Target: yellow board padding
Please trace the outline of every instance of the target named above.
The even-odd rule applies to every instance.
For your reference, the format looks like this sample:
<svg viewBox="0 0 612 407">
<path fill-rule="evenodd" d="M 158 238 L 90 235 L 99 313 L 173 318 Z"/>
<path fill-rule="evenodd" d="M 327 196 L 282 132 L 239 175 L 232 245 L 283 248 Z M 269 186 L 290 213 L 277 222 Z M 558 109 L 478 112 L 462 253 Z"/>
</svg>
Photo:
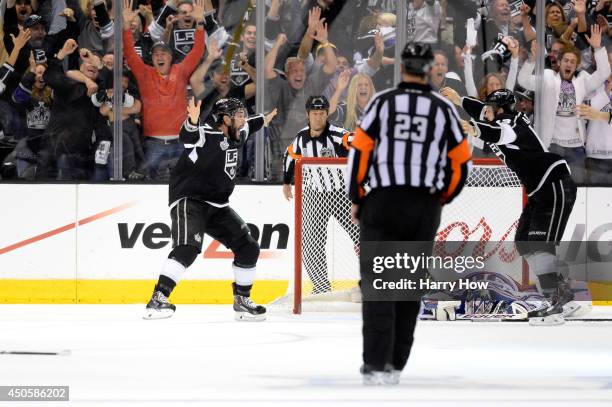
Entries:
<svg viewBox="0 0 612 407">
<path fill-rule="evenodd" d="M 111 304 L 145 303 L 149 300 L 156 280 L 34 280 L 0 279 L 0 303 L 13 304 Z M 232 280 L 185 280 L 180 282 L 169 299 L 175 304 L 231 304 L 233 301 L 231 289 Z M 259 280 L 254 285 L 252 294 L 254 301 L 264 304 L 268 303 L 286 294 L 289 281 L 283 280 Z M 612 282 L 599 283 L 591 281 L 589 288 L 594 299 L 593 305 L 612 305 Z M 354 286 L 353 281 L 343 281 L 340 287 Z M 313 288 L 305 282 L 304 293 L 310 292 Z M 339 288 L 333 283 L 334 288 Z"/>
<path fill-rule="evenodd" d="M 34 280 L 0 279 L 0 303 L 11 304 L 113 304 L 146 303 L 149 299 L 157 280 Z M 229 304 L 233 303 L 231 280 L 183 280 L 177 286 L 170 298 L 171 302 L 178 304 Z M 288 282 L 284 280 L 259 280 L 253 285 L 252 297 L 255 302 L 262 303 L 268 303 L 286 294 Z"/>
</svg>

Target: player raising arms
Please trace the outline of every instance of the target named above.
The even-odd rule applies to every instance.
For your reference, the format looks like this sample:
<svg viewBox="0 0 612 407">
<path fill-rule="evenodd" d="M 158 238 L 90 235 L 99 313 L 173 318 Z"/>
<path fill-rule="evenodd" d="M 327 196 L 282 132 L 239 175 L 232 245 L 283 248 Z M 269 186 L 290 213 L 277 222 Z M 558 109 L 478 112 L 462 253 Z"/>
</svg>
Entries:
<svg viewBox="0 0 612 407">
<path fill-rule="evenodd" d="M 199 124 L 201 101 L 189 100 L 188 117 L 183 124 L 179 137 L 185 148 L 171 176 L 169 188 L 169 201 L 172 223 L 172 242 L 173 248 L 164 264 L 152 297 L 146 307 L 145 320 L 171 317 L 176 308 L 167 299 L 186 270 L 195 260 L 202 248 L 203 238 L 205 233 L 222 243 L 234 253 L 233 269 L 235 277 L 233 285 L 234 305 L 237 320 L 265 320 L 266 308 L 251 302 L 250 295 L 260 250 L 258 243 L 251 235 L 247 224 L 230 208 L 228 200 L 234 189 L 238 163 L 238 152 L 246 138 L 261 128 L 269 118 L 259 115 L 247 118 L 246 109 L 240 100 L 233 98 L 222 98 L 214 104 L 208 124 Z"/>
<path fill-rule="evenodd" d="M 564 158 L 547 150 L 535 132 L 528 117 L 522 113 L 517 113 L 514 109 L 516 101 L 513 93 L 506 89 L 500 89 L 490 94 L 484 102 L 468 97 L 461 98 L 455 91 L 449 88 L 444 88 L 440 92 L 454 103 L 461 106 L 473 118 L 471 124 L 462 120 L 462 126 L 466 133 L 476 138 L 475 146 L 482 142 L 490 146 L 493 152 L 504 161 L 509 168 L 514 171 L 526 189 L 528 199 L 518 224 L 515 239 L 519 253 L 525 258 L 537 278 L 538 290 L 551 299 L 552 305 L 548 308 L 530 312 L 529 316 L 531 325 L 550 325 L 563 323 L 565 317 L 576 313 L 581 306 L 573 300 L 573 294 L 561 272 L 565 266 L 556 257 L 556 248 L 562 237 L 576 198 L 577 187 L 571 178 L 568 164 Z"/>
</svg>

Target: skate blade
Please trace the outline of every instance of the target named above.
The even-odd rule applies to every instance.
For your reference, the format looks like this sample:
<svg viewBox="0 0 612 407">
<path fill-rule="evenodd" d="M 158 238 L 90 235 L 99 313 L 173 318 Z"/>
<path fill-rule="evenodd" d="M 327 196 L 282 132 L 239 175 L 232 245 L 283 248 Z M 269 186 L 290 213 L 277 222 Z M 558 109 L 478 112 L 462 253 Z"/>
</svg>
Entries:
<svg viewBox="0 0 612 407">
<path fill-rule="evenodd" d="M 529 319 L 529 324 L 532 326 L 554 326 L 561 325 L 565 323 L 565 321 L 561 314 L 556 314 L 543 317 L 533 317 Z"/>
<path fill-rule="evenodd" d="M 575 301 L 571 301 L 563 306 L 563 313 L 564 318 L 577 318 L 586 315 L 592 311 L 592 305 L 591 303 Z"/>
<path fill-rule="evenodd" d="M 384 380 L 382 375 L 376 375 L 378 376 L 370 375 L 363 375 L 363 385 L 366 386 L 380 386 L 384 384 L 385 384 Z"/>
<path fill-rule="evenodd" d="M 257 322 L 265 321 L 266 319 L 266 314 L 254 315 L 251 314 L 247 312 L 235 312 L 235 319 L 236 321 Z"/>
<path fill-rule="evenodd" d="M 170 309 L 157 310 L 153 309 L 147 309 L 145 313 L 145 315 L 143 315 L 143 319 L 148 320 L 162 319 L 169 318 L 174 314 L 174 311 Z"/>
</svg>

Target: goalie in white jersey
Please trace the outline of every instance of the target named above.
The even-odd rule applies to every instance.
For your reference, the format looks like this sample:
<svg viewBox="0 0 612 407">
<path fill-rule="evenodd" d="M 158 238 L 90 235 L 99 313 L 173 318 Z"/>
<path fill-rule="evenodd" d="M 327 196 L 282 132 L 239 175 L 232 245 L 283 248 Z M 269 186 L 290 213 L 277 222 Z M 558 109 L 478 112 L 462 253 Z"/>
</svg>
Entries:
<svg viewBox="0 0 612 407">
<path fill-rule="evenodd" d="M 303 254 L 304 267 L 313 284 L 313 293 L 317 294 L 331 291 L 325 249 L 327 238 L 327 226 L 331 216 L 335 218 L 351 238 L 357 250 L 358 244 L 358 229 L 350 221 L 350 202 L 345 195 L 344 175 L 339 169 L 324 167 L 312 167 L 304 177 L 303 192 L 319 204 L 316 208 L 317 213 L 312 216 L 304 217 L 302 226 Z M 292 183 L 296 161 L 304 157 L 347 157 L 351 135 L 347 130 L 334 126 L 327 122 L 329 107 L 329 103 L 325 96 L 310 96 L 305 104 L 308 115 L 308 125 L 300 131 L 285 153 L 283 175 L 283 194 L 288 201 L 293 198 L 291 183 Z M 338 194 L 329 194 L 338 191 Z M 330 201 L 332 195 L 334 202 Z"/>
</svg>

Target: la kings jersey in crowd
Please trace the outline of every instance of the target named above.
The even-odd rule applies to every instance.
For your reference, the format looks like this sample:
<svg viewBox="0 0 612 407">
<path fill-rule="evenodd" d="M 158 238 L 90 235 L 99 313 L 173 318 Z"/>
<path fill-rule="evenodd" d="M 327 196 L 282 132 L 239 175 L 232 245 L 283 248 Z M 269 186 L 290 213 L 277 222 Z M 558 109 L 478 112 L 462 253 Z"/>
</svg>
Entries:
<svg viewBox="0 0 612 407">
<path fill-rule="evenodd" d="M 549 152 L 542 143 L 532 127 L 529 119 L 524 113 L 498 115 L 494 123 L 487 122 L 482 117 L 485 104 L 475 99 L 465 96 L 462 100 L 462 106 L 473 119 L 473 123 L 480 139 L 487 143 L 495 154 L 503 160 L 509 168 L 515 172 L 525 187 L 529 196 L 535 194 L 545 182 L 551 182 L 569 175 L 570 171 L 567 162 L 559 155 Z"/>
<path fill-rule="evenodd" d="M 209 203 L 214 206 L 227 206 L 235 185 L 235 179 L 238 169 L 238 158 L 241 147 L 248 137 L 260 129 L 264 123 L 264 115 L 257 115 L 248 118 L 245 126 L 240 133 L 240 141 L 234 140 L 224 135 L 222 131 L 208 124 L 196 126 L 190 124 L 188 118 L 184 123 L 179 134 L 179 138 L 185 148 L 172 172 L 169 190 L 169 206 L 182 198 L 187 197 Z"/>
<path fill-rule="evenodd" d="M 295 161 L 303 157 L 348 157 L 348 152 L 349 144 L 351 140 L 351 134 L 345 129 L 327 123 L 325 130 L 317 137 L 310 137 L 310 127 L 308 126 L 299 131 L 296 137 L 286 150 L 284 158 L 283 171 L 283 180 L 285 184 L 290 184 L 293 178 L 295 165 Z"/>
</svg>

